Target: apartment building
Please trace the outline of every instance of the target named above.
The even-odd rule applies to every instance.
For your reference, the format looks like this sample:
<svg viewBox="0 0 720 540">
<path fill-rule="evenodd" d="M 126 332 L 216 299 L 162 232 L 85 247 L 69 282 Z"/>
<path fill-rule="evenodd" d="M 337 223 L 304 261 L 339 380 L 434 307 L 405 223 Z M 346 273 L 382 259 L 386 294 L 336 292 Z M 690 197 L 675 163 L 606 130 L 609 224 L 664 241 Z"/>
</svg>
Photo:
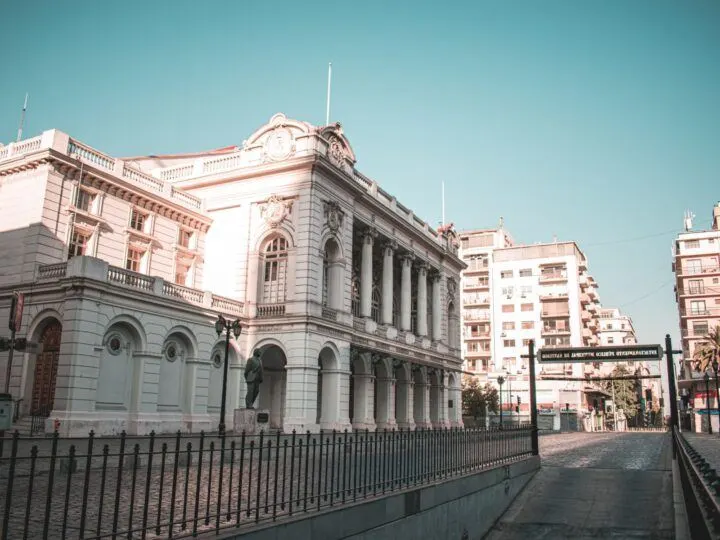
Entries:
<svg viewBox="0 0 720 540">
<path fill-rule="evenodd" d="M 488 381 L 487 375 L 491 367 L 492 349 L 493 343 L 491 309 L 493 299 L 491 277 L 492 254 L 494 250 L 512 246 L 514 241 L 507 231 L 500 228 L 469 231 L 460 234 L 460 256 L 467 265 L 462 278 L 462 330 L 464 371 L 477 375 L 483 385 Z"/>
<path fill-rule="evenodd" d="M 680 396 L 685 396 L 696 417 L 695 427 L 700 430 L 702 414 L 706 411 L 708 396 L 711 410 L 717 408 L 717 393 L 712 372 L 709 383 L 709 397 L 704 381 L 704 374 L 693 369 L 692 362 L 697 349 L 703 342 L 709 331 L 720 325 L 720 202 L 713 207 L 711 226 L 709 230 L 693 230 L 692 218 L 685 217 L 685 231 L 677 236 L 674 246 L 674 257 L 672 268 L 676 278 L 675 290 L 681 331 L 683 356 L 677 376 Z M 714 429 L 718 429 L 717 415 L 712 412 Z M 707 422 L 706 416 L 702 421 Z"/>
<path fill-rule="evenodd" d="M 586 257 L 574 242 L 558 242 L 530 245 L 513 245 L 510 235 L 498 230 L 461 232 L 461 256 L 469 266 L 463 273 L 463 331 L 465 369 L 481 380 L 497 384 L 498 377 L 503 377 L 503 407 L 513 411 L 517 405 L 521 412 L 529 410 L 529 381 L 528 360 L 523 358 L 530 340 L 534 340 L 537 348 L 599 345 L 598 298 L 596 282 L 588 272 Z M 583 395 L 585 388 L 581 381 L 552 380 L 583 376 L 583 364 L 535 365 L 538 378 L 538 407 L 542 409 L 583 408 L 586 401 Z"/>
</svg>

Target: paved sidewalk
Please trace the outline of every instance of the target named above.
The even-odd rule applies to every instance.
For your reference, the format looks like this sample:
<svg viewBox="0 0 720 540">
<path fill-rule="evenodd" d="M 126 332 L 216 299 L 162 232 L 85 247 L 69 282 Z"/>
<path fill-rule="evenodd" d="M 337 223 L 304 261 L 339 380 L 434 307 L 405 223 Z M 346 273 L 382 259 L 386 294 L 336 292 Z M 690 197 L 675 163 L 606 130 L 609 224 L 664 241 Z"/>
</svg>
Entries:
<svg viewBox="0 0 720 540">
<path fill-rule="evenodd" d="M 681 432 L 681 434 L 690 445 L 717 470 L 720 470 L 720 434 L 715 434 L 687 432 Z"/>
</svg>

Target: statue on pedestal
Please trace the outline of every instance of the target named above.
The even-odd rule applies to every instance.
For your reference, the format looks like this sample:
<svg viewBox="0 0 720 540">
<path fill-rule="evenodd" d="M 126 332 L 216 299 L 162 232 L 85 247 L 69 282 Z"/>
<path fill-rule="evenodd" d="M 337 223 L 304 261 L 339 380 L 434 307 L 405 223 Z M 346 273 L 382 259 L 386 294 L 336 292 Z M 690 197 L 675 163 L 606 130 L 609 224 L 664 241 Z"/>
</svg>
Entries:
<svg viewBox="0 0 720 540">
<path fill-rule="evenodd" d="M 252 357 L 248 358 L 245 368 L 244 373 L 247 389 L 245 400 L 246 408 L 249 409 L 253 409 L 253 405 L 258 395 L 260 385 L 263 381 L 263 370 L 261 358 L 261 352 L 259 349 L 255 349 Z"/>
</svg>

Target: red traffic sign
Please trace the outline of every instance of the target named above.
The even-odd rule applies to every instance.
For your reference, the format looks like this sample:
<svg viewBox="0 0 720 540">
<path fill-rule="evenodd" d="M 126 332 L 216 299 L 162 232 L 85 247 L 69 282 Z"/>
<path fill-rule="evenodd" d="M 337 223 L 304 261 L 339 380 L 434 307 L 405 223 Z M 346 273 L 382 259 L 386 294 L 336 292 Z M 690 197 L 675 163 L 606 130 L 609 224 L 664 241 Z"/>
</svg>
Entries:
<svg viewBox="0 0 720 540">
<path fill-rule="evenodd" d="M 22 317 L 24 306 L 24 294 L 17 291 L 13 293 L 9 323 L 9 329 L 14 332 L 18 332 L 20 330 L 22 322 Z"/>
</svg>

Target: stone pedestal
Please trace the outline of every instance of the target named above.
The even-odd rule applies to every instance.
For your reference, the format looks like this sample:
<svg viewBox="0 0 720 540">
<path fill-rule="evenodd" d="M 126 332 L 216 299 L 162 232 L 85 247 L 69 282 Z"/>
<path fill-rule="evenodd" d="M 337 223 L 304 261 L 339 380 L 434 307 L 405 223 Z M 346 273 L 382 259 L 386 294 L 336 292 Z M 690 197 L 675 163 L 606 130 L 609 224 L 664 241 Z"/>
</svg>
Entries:
<svg viewBox="0 0 720 540">
<path fill-rule="evenodd" d="M 270 424 L 270 417 L 269 410 L 265 409 L 259 410 L 242 408 L 234 410 L 233 423 L 233 431 L 237 434 L 244 432 L 248 435 L 257 435 L 263 432 L 268 433 Z"/>
</svg>

